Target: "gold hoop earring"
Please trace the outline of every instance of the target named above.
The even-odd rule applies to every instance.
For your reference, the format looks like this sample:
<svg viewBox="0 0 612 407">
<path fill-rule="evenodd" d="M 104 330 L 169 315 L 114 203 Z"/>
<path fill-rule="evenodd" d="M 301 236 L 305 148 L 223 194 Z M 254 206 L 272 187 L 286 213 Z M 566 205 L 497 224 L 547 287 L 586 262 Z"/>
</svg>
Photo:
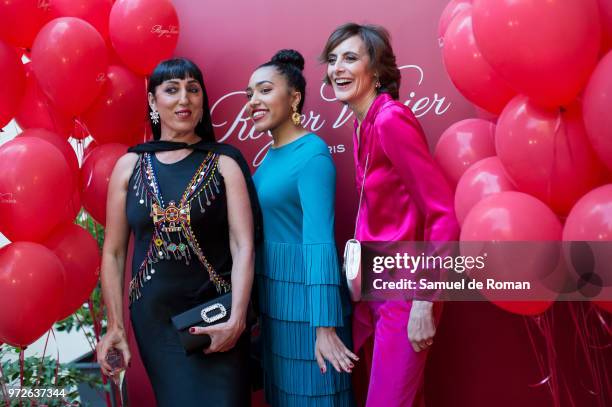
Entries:
<svg viewBox="0 0 612 407">
<path fill-rule="evenodd" d="M 301 114 L 297 112 L 297 107 L 295 106 L 293 106 L 293 114 L 291 115 L 291 119 L 293 123 L 297 126 L 299 126 L 301 123 Z"/>
</svg>

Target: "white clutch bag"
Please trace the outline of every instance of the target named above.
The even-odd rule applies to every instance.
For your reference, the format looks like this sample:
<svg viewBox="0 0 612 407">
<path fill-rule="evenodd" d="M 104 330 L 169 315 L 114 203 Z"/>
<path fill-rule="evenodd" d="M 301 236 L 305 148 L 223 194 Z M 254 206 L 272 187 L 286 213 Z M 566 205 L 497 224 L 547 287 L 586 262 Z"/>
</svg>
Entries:
<svg viewBox="0 0 612 407">
<path fill-rule="evenodd" d="M 357 228 L 362 201 L 368 165 L 369 153 L 366 158 L 365 168 L 362 183 L 356 222 L 355 228 L 354 237 L 346 242 L 343 259 L 343 271 L 345 275 L 351 299 L 354 302 L 360 301 L 361 297 L 361 284 L 362 280 L 361 275 L 361 246 L 360 241 L 356 239 Z"/>
<path fill-rule="evenodd" d="M 361 297 L 361 247 L 360 242 L 356 239 L 351 239 L 346 242 L 345 247 L 343 261 L 343 270 L 345 274 L 350 295 L 352 301 L 360 301 Z"/>
</svg>

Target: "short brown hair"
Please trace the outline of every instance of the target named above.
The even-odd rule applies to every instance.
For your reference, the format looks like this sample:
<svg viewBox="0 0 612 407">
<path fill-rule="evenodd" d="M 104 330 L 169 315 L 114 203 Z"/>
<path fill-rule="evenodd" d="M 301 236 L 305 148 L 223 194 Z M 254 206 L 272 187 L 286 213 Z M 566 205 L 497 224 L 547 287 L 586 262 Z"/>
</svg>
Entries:
<svg viewBox="0 0 612 407">
<path fill-rule="evenodd" d="M 329 37 L 320 56 L 321 62 L 326 63 L 330 52 L 345 40 L 356 35 L 360 37 L 364 43 L 370 58 L 370 68 L 376 72 L 381 86 L 376 90 L 380 93 L 382 92 L 389 93 L 395 100 L 399 99 L 399 90 L 401 79 L 401 75 L 397 65 L 395 56 L 391 46 L 390 35 L 384 27 L 375 25 L 362 25 L 354 23 L 347 23 L 340 26 L 333 31 Z M 329 76 L 325 75 L 324 80 L 327 84 L 330 84 Z"/>
</svg>

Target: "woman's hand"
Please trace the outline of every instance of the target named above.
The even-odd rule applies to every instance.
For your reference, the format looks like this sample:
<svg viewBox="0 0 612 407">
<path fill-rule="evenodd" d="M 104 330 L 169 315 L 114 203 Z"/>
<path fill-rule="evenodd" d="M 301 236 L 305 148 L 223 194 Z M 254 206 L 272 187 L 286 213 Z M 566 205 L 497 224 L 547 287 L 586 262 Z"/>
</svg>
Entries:
<svg viewBox="0 0 612 407">
<path fill-rule="evenodd" d="M 436 329 L 433 314 L 433 303 L 426 301 L 413 300 L 407 327 L 408 338 L 415 352 L 418 352 L 426 349 L 433 344 L 433 338 L 436 332 Z"/>
<path fill-rule="evenodd" d="M 227 322 L 209 326 L 207 327 L 190 327 L 190 333 L 194 335 L 201 335 L 208 334 L 211 338 L 211 343 L 208 348 L 204 349 L 204 353 L 208 354 L 216 352 L 226 352 L 233 348 L 244 331 L 246 327 L 246 318 L 231 318 Z"/>
<path fill-rule="evenodd" d="M 354 365 L 351 359 L 358 362 L 359 358 L 346 347 L 338 336 L 334 327 L 317 327 L 316 331 L 315 354 L 317 361 L 322 373 L 326 373 L 326 367 L 325 360 L 329 361 L 338 372 L 344 371 L 350 374 Z"/>
<path fill-rule="evenodd" d="M 124 369 L 130 365 L 131 356 L 125 330 L 117 328 L 115 329 L 109 329 L 104 337 L 99 342 L 96 347 L 97 359 L 101 369 L 102 373 L 108 376 L 112 376 Z M 123 368 L 114 368 L 107 362 L 107 354 L 114 348 L 121 352 L 123 359 Z"/>
</svg>

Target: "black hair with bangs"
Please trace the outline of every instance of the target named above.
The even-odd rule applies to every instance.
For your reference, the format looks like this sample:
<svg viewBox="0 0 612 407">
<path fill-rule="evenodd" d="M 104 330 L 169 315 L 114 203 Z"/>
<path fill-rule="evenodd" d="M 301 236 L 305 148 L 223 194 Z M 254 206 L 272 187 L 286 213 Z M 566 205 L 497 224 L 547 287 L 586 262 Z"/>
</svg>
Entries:
<svg viewBox="0 0 612 407">
<path fill-rule="evenodd" d="M 195 132 L 203 141 L 216 142 L 209 108 L 208 98 L 201 71 L 195 63 L 185 58 L 174 58 L 160 62 L 153 71 L 148 82 L 147 91 L 154 95 L 156 88 L 166 80 L 175 79 L 185 79 L 189 77 L 196 79 L 202 88 L 203 94 L 203 116 L 201 121 L 196 125 Z M 155 125 L 150 120 L 154 140 L 159 140 L 161 137 L 161 128 L 160 124 Z M 149 105 L 149 112 L 152 111 Z"/>
</svg>

